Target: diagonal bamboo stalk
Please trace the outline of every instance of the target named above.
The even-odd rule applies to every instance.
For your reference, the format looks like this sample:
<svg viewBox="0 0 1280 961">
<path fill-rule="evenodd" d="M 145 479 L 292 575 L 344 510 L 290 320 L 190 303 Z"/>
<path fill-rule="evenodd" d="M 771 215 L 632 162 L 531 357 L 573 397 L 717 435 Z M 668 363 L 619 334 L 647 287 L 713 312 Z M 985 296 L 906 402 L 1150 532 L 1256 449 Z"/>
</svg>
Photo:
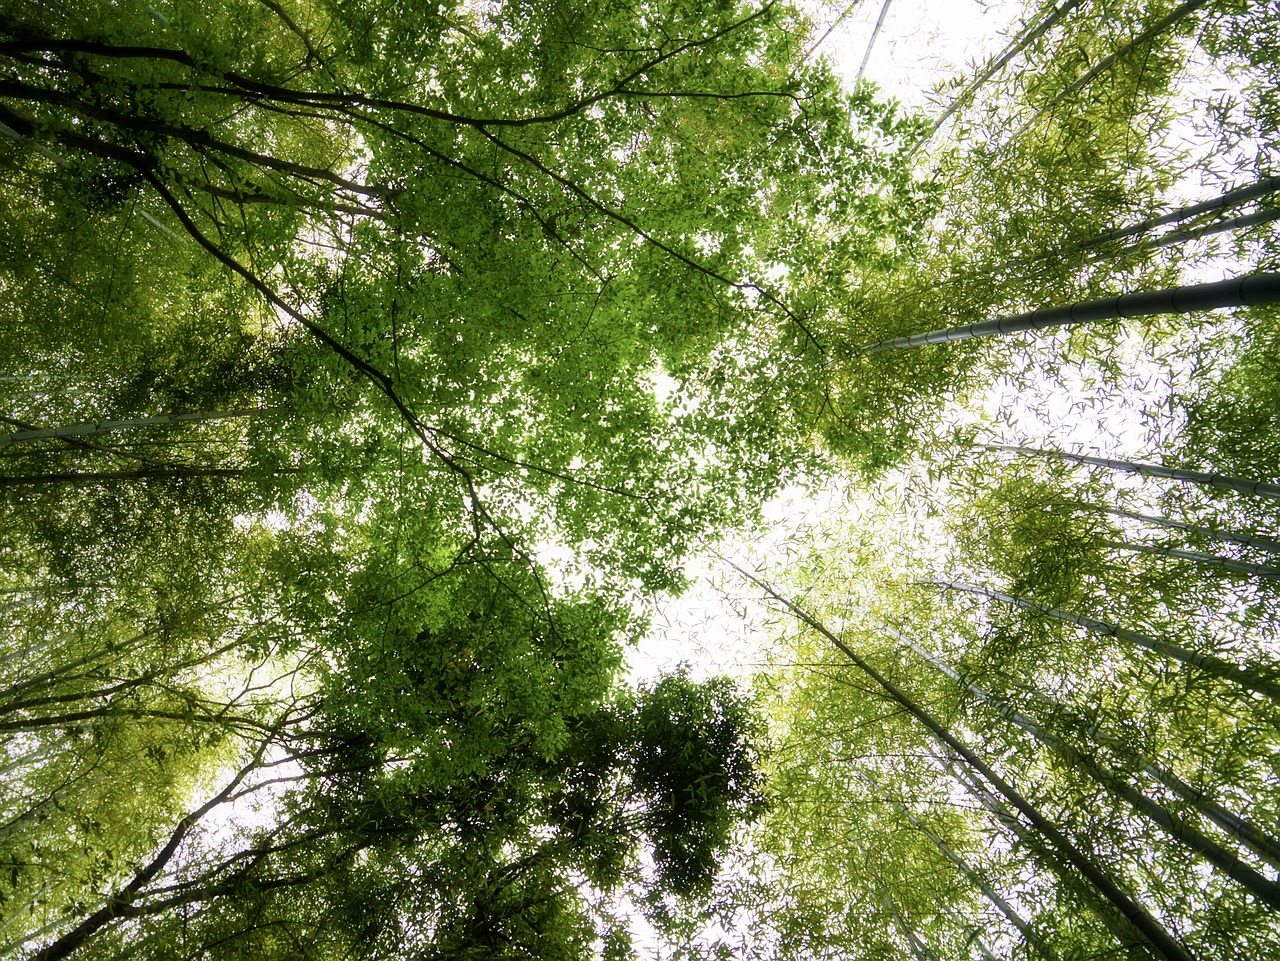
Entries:
<svg viewBox="0 0 1280 961">
<path fill-rule="evenodd" d="M 735 569 L 798 619 L 827 639 L 878 685 L 895 702 L 914 717 L 937 739 L 964 759 L 965 763 L 995 789 L 1050 845 L 1057 856 L 1087 880 L 1108 903 L 1115 908 L 1152 951 L 1167 961 L 1192 961 L 1192 956 L 1157 920 L 1126 893 L 1035 806 L 930 713 L 858 655 L 842 640 L 800 606 L 777 592 L 770 586 L 735 564 Z"/>
<path fill-rule="evenodd" d="M 1121 319 L 1280 303 L 1280 273 L 1257 273 L 1208 283 L 1113 295 L 1088 301 L 1035 310 L 979 322 L 884 340 L 855 349 L 856 355 L 992 336 Z"/>
<path fill-rule="evenodd" d="M 1265 696 L 1280 705 L 1280 685 L 1214 655 L 1195 652 L 1176 644 L 1094 618 L 1057 609 L 989 588 L 958 581 L 932 580 L 922 584 L 986 597 L 1054 618 L 1153 652 L 1201 670 L 1221 680 L 1233 682 L 1246 689 Z"/>
<path fill-rule="evenodd" d="M 1053 458 L 1101 467 L 1120 472 L 1176 480 L 1212 488 L 1280 499 L 1280 484 L 1181 468 L 1173 468 L 1162 465 L 1085 455 L 1053 450 L 1000 444 L 974 444 L 975 449 L 1008 452 Z"/>
</svg>

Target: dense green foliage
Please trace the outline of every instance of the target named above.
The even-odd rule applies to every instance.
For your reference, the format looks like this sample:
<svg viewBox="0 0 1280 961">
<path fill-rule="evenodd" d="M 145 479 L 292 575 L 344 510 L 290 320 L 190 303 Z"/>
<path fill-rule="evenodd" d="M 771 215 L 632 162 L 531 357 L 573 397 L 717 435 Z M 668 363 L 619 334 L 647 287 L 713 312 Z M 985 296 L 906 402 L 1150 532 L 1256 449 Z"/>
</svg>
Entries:
<svg viewBox="0 0 1280 961">
<path fill-rule="evenodd" d="M 733 2 L 336 3 L 323 0 L 0 2 L 0 600 L 9 628 L 0 648 L 0 955 L 58 958 L 629 958 L 655 939 L 672 958 L 1257 958 L 1280 951 L 1277 590 L 1280 362 L 1276 307 L 1136 319 L 898 349 L 895 339 L 1112 294 L 1274 270 L 1275 4 L 1067 1 L 1030 7 L 1005 56 L 955 85 L 956 107 L 935 124 L 837 79 L 796 8 Z M 783 617 L 755 698 L 686 670 L 627 686 L 623 661 L 660 599 L 685 587 L 685 564 L 805 477 L 842 488 L 851 506 L 746 584 Z"/>
<path fill-rule="evenodd" d="M 757 812 L 753 723 L 727 687 L 669 678 L 647 693 L 618 691 L 622 647 L 640 634 L 650 593 L 679 586 L 689 548 L 745 515 L 805 463 L 827 282 L 873 246 L 851 214 L 873 209 L 889 231 L 915 229 L 911 210 L 875 200 L 872 186 L 905 177 L 892 107 L 844 95 L 827 68 L 800 63 L 801 24 L 791 10 L 719 4 L 429 4 L 418 7 L 248 2 L 211 6 L 170 4 L 5 4 L 0 12 L 4 323 L 0 327 L 5 392 L 0 580 L 12 614 L 4 720 L 3 951 L 179 956 L 581 956 L 610 931 L 613 903 L 691 897 L 705 888 L 734 825 Z"/>
</svg>

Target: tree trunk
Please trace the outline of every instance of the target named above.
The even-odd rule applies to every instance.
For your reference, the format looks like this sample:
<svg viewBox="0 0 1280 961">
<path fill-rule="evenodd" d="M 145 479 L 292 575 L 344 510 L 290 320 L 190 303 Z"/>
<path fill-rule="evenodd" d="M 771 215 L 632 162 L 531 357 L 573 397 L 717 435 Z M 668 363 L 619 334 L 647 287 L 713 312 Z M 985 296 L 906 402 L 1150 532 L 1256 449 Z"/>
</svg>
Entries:
<svg viewBox="0 0 1280 961">
<path fill-rule="evenodd" d="M 886 18 L 892 0 L 884 0 L 874 27 L 860 66 L 855 78 L 855 83 L 863 77 L 869 60 Z"/>
<path fill-rule="evenodd" d="M 60 427 L 24 430 L 7 435 L 0 435 L 0 447 L 38 440 L 72 438 L 124 429 L 146 428 L 168 424 L 211 421 L 255 416 L 279 411 L 283 408 L 244 409 L 231 411 L 209 411 L 180 414 L 157 415 L 133 419 L 69 425 Z"/>
<path fill-rule="evenodd" d="M 1164 546 L 1136 544 L 1106 540 L 1099 540 L 1099 545 L 1113 549 L 1186 560 L 1218 566 L 1230 571 L 1266 579 L 1280 578 L 1280 569 L 1250 562 Z"/>
<path fill-rule="evenodd" d="M 1122 755 L 1127 755 L 1137 764 L 1142 772 L 1167 788 L 1221 828 L 1259 857 L 1276 867 L 1280 867 L 1280 842 L 1256 826 L 1224 808 L 1184 781 L 1176 774 L 1141 755 L 1134 755 L 1127 747 L 1098 727 L 1081 718 L 1085 735 L 1095 743 Z M 896 630 L 889 629 L 916 653 L 940 671 L 1007 718 L 1048 744 L 1061 741 L 1008 707 L 977 685 L 962 678 L 952 667 L 934 657 Z M 1070 711 L 1066 706 L 1045 694 L 1034 692 L 1034 697 L 1060 713 Z M 1065 754 L 1074 757 L 1076 752 L 1065 746 Z"/>
<path fill-rule="evenodd" d="M 1052 9 L 1044 19 L 1026 29 L 995 59 L 985 67 L 959 92 L 946 109 L 932 124 L 920 144 L 928 142 L 941 128 L 973 95 L 983 84 L 1021 52 L 1051 29 L 1069 12 L 1079 6 L 1080 0 L 1066 0 L 1059 6 Z"/>
<path fill-rule="evenodd" d="M 1136 812 L 1149 818 L 1182 844 L 1207 860 L 1249 891 L 1256 898 L 1274 908 L 1280 908 L 1280 884 L 1268 880 L 1243 862 L 1233 853 L 1139 791 L 1121 777 L 1103 767 L 998 698 L 989 695 L 977 685 L 961 679 L 957 673 L 934 659 L 912 644 L 913 649 L 1003 717 L 1028 733 L 1045 746 L 1057 752 L 1063 760 L 1070 763 L 1108 791 L 1126 801 Z"/>
<path fill-rule="evenodd" d="M 1036 112 L 1031 119 L 1022 125 L 1010 140 L 1016 140 L 1022 133 L 1055 108 L 1058 104 L 1082 90 L 1095 79 L 1136 48 L 1164 32 L 1186 16 L 1205 6 L 1208 0 L 1186 0 L 1164 17 L 1152 24 L 1127 43 L 1118 48 L 1070 84 Z"/>
<path fill-rule="evenodd" d="M 1272 483 L 1160 465 L 1069 453 L 1060 451 L 1001 444 L 975 444 L 978 449 L 1008 452 L 1053 458 L 1102 467 L 1115 471 L 1176 480 L 1207 487 L 1280 499 L 1280 485 Z"/>
<path fill-rule="evenodd" d="M 1012 834 L 1021 845 L 1042 861 L 1083 899 L 1115 939 L 1126 949 L 1140 948 L 1145 956 L 1149 956 L 1142 936 L 1124 916 L 1120 914 L 1110 902 L 1100 899 L 1098 893 L 1086 885 L 1080 885 L 1079 880 L 1061 860 L 1036 837 L 996 798 L 970 773 L 951 759 L 943 759 L 943 766 L 956 782 L 977 799 L 987 811 Z"/>
<path fill-rule="evenodd" d="M 839 638 L 799 606 L 741 568 L 736 569 L 803 622 L 826 638 L 886 692 L 888 697 L 913 716 L 937 739 L 959 755 L 1043 836 L 1062 860 L 1089 881 L 1100 894 L 1123 915 L 1152 950 L 1167 961 L 1191 961 L 1191 956 L 1156 919 L 1134 901 L 1054 824 L 1032 804 L 926 710 L 859 656 Z"/>
<path fill-rule="evenodd" d="M 972 930 L 970 938 L 978 949 L 983 961 L 1001 961 L 990 950 L 980 936 L 980 932 L 976 927 Z"/>
<path fill-rule="evenodd" d="M 8 477 L 0 476 L 0 488 L 20 486 L 85 486 L 118 481 L 159 481 L 178 480 L 202 477 L 219 477 L 228 478 L 241 477 L 246 471 L 242 468 L 221 468 L 176 467 L 168 468 L 110 472 L 78 472 L 58 474 L 30 475 Z"/>
<path fill-rule="evenodd" d="M 983 337 L 1127 318 L 1223 309 L 1280 302 L 1280 273 L 1257 273 L 1215 282 L 1115 295 L 1088 301 L 1037 310 L 981 322 L 890 339 L 859 348 L 854 352 L 860 354 L 959 341 Z"/>
<path fill-rule="evenodd" d="M 935 955 L 920 939 L 906 922 L 884 889 L 882 878 L 877 877 L 875 884 L 877 899 L 880 903 L 881 909 L 888 913 L 900 935 L 907 943 L 915 961 L 938 961 Z"/>
<path fill-rule="evenodd" d="M 121 642 L 112 643 L 34 676 L 22 680 L 0 691 L 0 698 L 10 698 L 15 697 L 58 678 L 68 672 L 108 657 L 119 657 L 131 651 L 141 642 L 163 631 L 163 626 L 156 626 L 138 633 Z M 46 647 L 72 636 L 67 634 L 50 639 L 41 646 Z"/>
<path fill-rule="evenodd" d="M 861 3 L 861 0 L 851 0 L 836 19 L 830 23 L 826 31 L 803 52 L 802 60 L 807 61 L 815 52 Z"/>
<path fill-rule="evenodd" d="M 1144 247 L 1154 249 L 1235 230 L 1239 230 L 1272 222 L 1280 218 L 1280 208 L 1265 208 L 1247 214 L 1193 227 L 1187 227 L 1172 231 L 1146 244 L 1136 245 L 1140 248 Z"/>
<path fill-rule="evenodd" d="M 1055 618 L 1134 645 L 1199 669 L 1220 679 L 1233 682 L 1247 689 L 1263 695 L 1280 705 L 1280 684 L 1255 676 L 1248 671 L 1213 655 L 1197 653 L 1175 644 L 1117 626 L 1101 620 L 1052 608 L 985 587 L 954 581 L 925 581 L 924 584 L 987 597 Z"/>
<path fill-rule="evenodd" d="M 46 743 L 46 746 L 17 757 L 0 766 L 0 777 L 4 777 L 12 772 L 30 764 L 35 761 L 42 760 L 55 752 L 55 747 Z M 13 905 L 6 905 L 6 911 L 13 910 Z M 1 835 L 4 828 L 0 828 Z M 0 930 L 4 930 L 1 925 Z"/>
<path fill-rule="evenodd" d="M 1264 535 L 1243 534 L 1236 532 L 1217 530 L 1212 528 L 1126 510 L 1118 507 L 1106 507 L 1084 504 L 1072 505 L 1098 511 L 1163 528 L 1181 531 L 1225 543 L 1235 544 L 1267 552 L 1280 554 L 1280 541 Z"/>
<path fill-rule="evenodd" d="M 1141 755 L 1131 756 L 1143 772 L 1163 785 L 1210 820 L 1240 843 L 1273 867 L 1280 869 L 1280 841 L 1265 831 L 1215 802 L 1170 770 Z M 1096 743 L 1120 754 L 1131 753 L 1115 738 L 1108 735 L 1098 727 L 1081 718 L 1084 734 Z M 1061 709 L 1061 705 L 1041 693 L 1036 696 Z"/>
<path fill-rule="evenodd" d="M 900 808 L 911 824 L 932 841 L 935 845 L 987 899 L 1023 936 L 1040 954 L 1050 961 L 1057 961 L 1058 953 L 1038 936 L 1030 924 L 1019 915 L 1016 911 L 965 859 L 955 852 L 936 834 L 929 829 L 904 805 L 899 804 Z"/>
<path fill-rule="evenodd" d="M 134 917 L 139 914 L 135 904 L 144 889 L 176 854 L 190 829 L 215 808 L 231 799 L 242 782 L 261 765 L 263 756 L 274 741 L 269 737 L 259 743 L 248 762 L 240 768 L 225 787 L 202 805 L 181 818 L 165 843 L 147 864 L 138 868 L 131 879 L 108 896 L 103 907 L 84 918 L 81 922 L 33 955 L 32 961 L 58 961 L 74 953 L 97 932 L 117 919 Z M 283 716 L 277 723 L 277 733 L 284 721 Z"/>
<path fill-rule="evenodd" d="M 1280 190 L 1280 176 L 1263 177 L 1252 184 L 1228 191 L 1216 197 L 1177 209 L 1166 214 L 1146 219 L 1138 223 L 1103 234 L 1079 244 L 1080 249 L 1087 249 L 1130 237 L 1163 226 L 1216 210 L 1230 208 Z"/>
</svg>

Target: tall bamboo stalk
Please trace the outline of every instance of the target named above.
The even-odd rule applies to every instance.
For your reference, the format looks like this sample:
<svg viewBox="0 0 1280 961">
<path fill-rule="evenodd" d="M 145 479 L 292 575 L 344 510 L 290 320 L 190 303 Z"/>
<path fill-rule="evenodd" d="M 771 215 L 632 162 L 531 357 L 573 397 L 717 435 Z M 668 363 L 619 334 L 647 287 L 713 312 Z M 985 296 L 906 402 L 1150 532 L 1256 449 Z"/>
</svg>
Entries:
<svg viewBox="0 0 1280 961">
<path fill-rule="evenodd" d="M 1136 544 L 1106 540 L 1100 540 L 1099 545 L 1113 549 L 1190 561 L 1217 566 L 1227 570 L 1265 579 L 1280 579 L 1280 569 L 1252 562 L 1159 545 Z"/>
<path fill-rule="evenodd" d="M 1079 6 L 1081 0 L 1066 0 L 1058 6 L 1052 9 L 1043 19 L 1023 30 L 1006 49 L 973 77 L 955 97 L 943 113 L 936 118 L 920 143 L 927 143 L 955 113 L 972 97 L 975 92 L 1010 61 L 1054 26 L 1069 12 Z"/>
<path fill-rule="evenodd" d="M 1155 477 L 1176 480 L 1212 488 L 1280 499 L 1280 484 L 1161 465 L 1070 453 L 1062 451 L 1001 444 L 974 444 L 977 449 L 1006 452 L 1059 459 L 1147 477 Z"/>
<path fill-rule="evenodd" d="M 1086 249 L 1140 234 L 1153 229 L 1220 209 L 1226 209 L 1243 204 L 1271 193 L 1280 190 L 1280 176 L 1263 177 L 1254 183 L 1227 191 L 1215 197 L 1179 208 L 1163 215 L 1148 218 L 1135 224 L 1108 232 L 1081 243 L 1079 248 Z"/>
<path fill-rule="evenodd" d="M 1201 670 L 1224 681 L 1229 681 L 1269 698 L 1280 705 L 1280 684 L 1257 676 L 1247 670 L 1213 655 L 1198 653 L 1173 643 L 1121 627 L 1102 620 L 1053 608 L 1007 594 L 993 589 L 958 581 L 933 580 L 921 582 L 927 585 L 986 597 L 1036 612 L 1145 649 Z"/>
<path fill-rule="evenodd" d="M 1238 842 L 1275 867 L 1280 867 L 1280 841 L 1252 823 L 1224 808 L 1190 785 L 1172 771 L 1141 755 L 1134 755 L 1116 738 L 1109 735 L 1099 726 L 1085 721 L 1084 732 L 1092 741 L 1121 755 L 1130 755 L 1141 771 L 1167 788 L 1233 837 Z M 1062 748 L 1065 754 L 1075 755 L 1070 746 L 1010 708 L 1000 699 L 988 693 L 979 686 L 963 678 L 949 665 L 928 653 L 900 632 L 890 629 L 920 657 L 1002 715 L 1046 743 L 1051 743 Z M 1059 712 L 1066 710 L 1065 706 L 1045 694 L 1036 691 L 1033 697 L 1046 703 Z"/>
<path fill-rule="evenodd" d="M 1191 961 L 1192 956 L 1155 918 L 1128 895 L 1045 815 L 925 709 L 853 651 L 850 647 L 801 607 L 775 591 L 772 587 L 735 565 L 739 572 L 803 622 L 826 638 L 854 664 L 884 690 L 888 697 L 914 717 L 939 741 L 955 752 L 1002 796 L 1048 843 L 1059 857 L 1082 876 L 1121 914 L 1152 950 L 1166 961 Z"/>
<path fill-rule="evenodd" d="M 1280 303 L 1280 273 L 1256 273 L 1215 282 L 1187 285 L 1159 290 L 1117 294 L 1088 301 L 1035 310 L 979 322 L 884 340 L 858 348 L 854 353 L 863 354 L 1014 333 L 1130 318 Z"/>
<path fill-rule="evenodd" d="M 976 684 L 966 681 L 912 644 L 916 651 L 1003 717 L 1061 756 L 1105 789 L 1128 803 L 1136 812 L 1149 818 L 1182 844 L 1207 860 L 1249 891 L 1260 901 L 1280 910 L 1280 884 L 1269 880 L 1245 863 L 1232 852 L 1138 790 L 1124 779 L 1096 762 L 1000 699 L 989 694 Z"/>
<path fill-rule="evenodd" d="M 1153 23 L 1128 42 L 1105 57 L 1056 95 L 1015 132 L 1011 140 L 1016 140 L 1026 130 L 1064 101 L 1082 90 L 1134 50 L 1164 32 L 1195 11 L 1207 4 L 1208 0 L 1186 0 L 1167 15 Z"/>
<path fill-rule="evenodd" d="M 144 428 L 177 423 L 201 422 L 250 417 L 276 412 L 282 408 L 243 409 L 230 411 L 210 411 L 157 415 L 131 419 L 67 425 L 59 427 L 25 430 L 0 436 L 0 447 L 26 442 L 48 439 L 59 439 L 85 436 L 119 430 Z"/>
<path fill-rule="evenodd" d="M 1155 526 L 1201 536 L 1210 539 L 1265 551 L 1280 554 L 1280 540 L 1260 534 L 1248 534 L 1222 530 L 1128 510 L 1112 506 L 1100 506 L 1080 503 L 1070 505 L 1102 512 Z"/>
</svg>

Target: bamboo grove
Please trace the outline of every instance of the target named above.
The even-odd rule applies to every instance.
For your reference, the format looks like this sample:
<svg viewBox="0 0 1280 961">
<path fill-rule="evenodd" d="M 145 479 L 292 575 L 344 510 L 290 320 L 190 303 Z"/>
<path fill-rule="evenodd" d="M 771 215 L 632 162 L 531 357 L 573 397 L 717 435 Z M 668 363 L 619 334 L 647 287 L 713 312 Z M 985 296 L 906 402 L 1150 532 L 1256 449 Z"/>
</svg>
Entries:
<svg viewBox="0 0 1280 961">
<path fill-rule="evenodd" d="M 1063 0 L 1026 6 L 1001 51 L 939 91 L 938 107 L 915 114 L 838 75 L 817 42 L 835 16 L 772 4 L 595 0 L 403 3 L 0 0 L 0 601 L 7 628 L 0 651 L 0 956 L 44 958 L 869 958 L 1258 958 L 1280 951 L 1280 656 L 1275 592 L 1280 582 L 1280 268 L 1275 245 L 1280 10 L 1274 3 Z M 724 589 L 774 612 L 757 639 L 755 688 L 688 669 L 628 685 L 623 660 L 660 604 L 685 588 L 687 563 L 751 532 L 772 495 L 802 480 L 844 503 L 774 557 L 725 556 Z"/>
<path fill-rule="evenodd" d="M 1277 417 L 1275 295 L 1275 204 L 1274 6 L 1152 5 L 1120 27 L 1069 1 L 1029 12 L 1007 48 L 974 74 L 931 128 L 971 125 L 949 148 L 928 144 L 958 204 L 919 254 L 916 281 L 884 280 L 884 302 L 864 291 L 850 363 L 865 372 L 896 364 L 898 432 L 917 446 L 875 485 L 844 482 L 843 506 L 792 543 L 783 563 L 747 554 L 735 561 L 725 590 L 753 596 L 775 612 L 778 641 L 760 683 L 781 736 L 770 774 L 775 808 L 751 864 L 786 878 L 763 920 L 735 943 L 734 956 L 937 958 L 1247 958 L 1272 956 L 1280 945 L 1276 767 L 1280 696 L 1277 638 Z M 1147 202 L 1114 204 L 1104 170 L 1152 190 Z M 1239 101 L 1192 89 L 1214 70 L 1232 78 Z M 1170 160 L 1163 136 L 1191 115 L 1195 129 Z M 840 387 L 870 406 L 874 388 L 854 380 Z M 917 364 L 928 391 L 909 387 L 903 374 Z M 745 898 L 726 889 L 724 911 Z M 1247 305 L 1229 316 L 1200 311 Z M 942 400 L 935 377 L 952 378 Z"/>
</svg>

